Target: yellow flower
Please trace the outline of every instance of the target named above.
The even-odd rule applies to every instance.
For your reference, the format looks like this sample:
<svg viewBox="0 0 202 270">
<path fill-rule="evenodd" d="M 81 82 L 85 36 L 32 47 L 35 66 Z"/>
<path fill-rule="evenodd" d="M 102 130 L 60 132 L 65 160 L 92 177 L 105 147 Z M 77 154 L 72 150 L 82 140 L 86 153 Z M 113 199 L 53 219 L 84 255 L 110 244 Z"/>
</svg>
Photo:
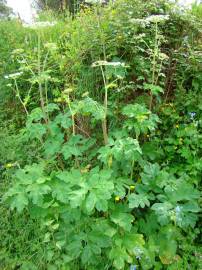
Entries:
<svg viewBox="0 0 202 270">
<path fill-rule="evenodd" d="M 179 126 L 177 123 L 175 126 L 178 130 Z"/>
<path fill-rule="evenodd" d="M 118 196 L 116 196 L 115 199 L 116 202 L 119 202 L 120 201 L 120 197 Z"/>
<path fill-rule="evenodd" d="M 133 185 L 131 185 L 130 188 L 131 191 L 134 191 L 135 190 L 135 186 Z"/>
<path fill-rule="evenodd" d="M 5 165 L 5 168 L 9 168 L 13 167 L 13 164 L 9 163 Z"/>
</svg>

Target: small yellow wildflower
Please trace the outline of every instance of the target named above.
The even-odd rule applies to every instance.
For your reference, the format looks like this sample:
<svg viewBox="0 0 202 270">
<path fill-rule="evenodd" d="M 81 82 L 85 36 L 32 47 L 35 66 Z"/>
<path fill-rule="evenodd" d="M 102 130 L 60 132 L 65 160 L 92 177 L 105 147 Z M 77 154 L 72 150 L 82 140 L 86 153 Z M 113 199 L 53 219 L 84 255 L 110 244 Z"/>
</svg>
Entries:
<svg viewBox="0 0 202 270">
<path fill-rule="evenodd" d="M 118 196 L 116 196 L 115 199 L 116 202 L 119 202 L 120 201 L 120 197 Z"/>
<path fill-rule="evenodd" d="M 13 164 L 9 163 L 5 165 L 5 168 L 12 168 L 13 166 Z"/>
<path fill-rule="evenodd" d="M 178 130 L 179 126 L 177 123 L 175 126 Z"/>
<path fill-rule="evenodd" d="M 133 185 L 131 185 L 130 188 L 131 191 L 134 191 L 135 190 L 135 186 Z"/>
</svg>

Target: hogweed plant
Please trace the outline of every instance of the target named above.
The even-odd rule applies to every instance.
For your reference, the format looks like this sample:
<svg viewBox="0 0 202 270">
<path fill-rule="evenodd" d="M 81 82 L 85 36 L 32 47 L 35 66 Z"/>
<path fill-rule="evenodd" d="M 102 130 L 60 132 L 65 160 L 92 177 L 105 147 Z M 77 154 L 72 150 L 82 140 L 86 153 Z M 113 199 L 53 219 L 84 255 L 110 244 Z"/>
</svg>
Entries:
<svg viewBox="0 0 202 270">
<path fill-rule="evenodd" d="M 15 169 L 9 190 L 4 196 L 4 201 L 10 205 L 11 210 L 26 214 L 31 220 L 36 220 L 43 232 L 41 246 L 45 246 L 43 258 L 47 265 L 43 269 L 80 270 L 115 269 L 119 270 L 132 269 L 156 270 L 195 269 L 190 260 L 196 253 L 191 244 L 200 232 L 196 227 L 198 220 L 200 193 L 197 186 L 201 175 L 201 105 L 189 102 L 188 94 L 180 104 L 176 101 L 155 106 L 164 90 L 164 80 L 167 55 L 163 53 L 164 37 L 163 25 L 170 17 L 159 15 L 147 16 L 154 13 L 154 7 L 137 0 L 141 12 L 134 10 L 134 2 L 120 1 L 104 9 L 100 6 L 95 15 L 91 12 L 79 15 L 90 20 L 84 23 L 75 17 L 64 36 L 56 43 L 50 41 L 43 44 L 41 32 L 37 29 L 37 45 L 31 59 L 25 52 L 17 52 L 22 74 L 31 85 L 35 92 L 35 106 L 27 114 L 26 125 L 21 132 L 22 140 L 25 145 L 36 146 L 37 155 L 30 159 L 25 165 Z M 86 85 L 79 93 L 80 75 L 91 73 L 90 79 L 95 80 L 94 92 L 100 91 L 99 99 Z M 138 99 L 146 89 L 149 102 Z M 116 8 L 126 19 L 122 22 L 116 12 Z M 51 88 L 50 82 L 59 82 Z M 54 68 L 58 63 L 59 67 L 55 73 Z M 96 44 L 93 48 L 92 41 Z"/>
</svg>

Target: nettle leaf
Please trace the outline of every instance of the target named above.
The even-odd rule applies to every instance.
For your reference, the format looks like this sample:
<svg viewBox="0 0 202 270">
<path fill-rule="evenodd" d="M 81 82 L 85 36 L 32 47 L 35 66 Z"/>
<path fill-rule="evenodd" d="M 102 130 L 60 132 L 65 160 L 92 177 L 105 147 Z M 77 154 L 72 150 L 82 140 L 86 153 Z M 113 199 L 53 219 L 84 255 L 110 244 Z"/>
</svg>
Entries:
<svg viewBox="0 0 202 270">
<path fill-rule="evenodd" d="M 149 198 L 147 194 L 130 194 L 128 197 L 129 204 L 129 208 L 138 208 L 140 206 L 142 208 L 144 208 L 146 206 L 150 207 L 150 203 Z"/>
<path fill-rule="evenodd" d="M 124 212 L 124 209 L 120 207 L 119 208 L 115 208 L 112 213 L 111 212 L 110 218 L 113 222 L 123 228 L 124 230 L 129 231 L 130 231 L 132 227 L 132 223 L 134 219 L 134 218 L 131 214 Z"/>
</svg>

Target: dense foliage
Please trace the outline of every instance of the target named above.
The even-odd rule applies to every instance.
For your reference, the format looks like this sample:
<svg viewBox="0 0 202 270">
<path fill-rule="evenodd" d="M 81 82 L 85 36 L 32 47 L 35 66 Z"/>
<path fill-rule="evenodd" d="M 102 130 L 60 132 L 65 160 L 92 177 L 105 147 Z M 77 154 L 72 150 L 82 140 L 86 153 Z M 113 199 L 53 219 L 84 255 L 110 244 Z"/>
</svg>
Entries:
<svg viewBox="0 0 202 270">
<path fill-rule="evenodd" d="M 82 8 L 73 19 L 67 15 L 59 19 L 51 13 L 41 15 L 44 21 L 25 27 L 14 21 L 0 23 L 0 57 L 1 87 L 0 98 L 1 102 L 0 133 L 1 186 L 2 200 L 0 211 L 2 219 L 0 223 L 1 235 L 0 263 L 2 269 L 43 270 L 120 269 L 167 270 L 200 269 L 201 251 L 200 228 L 200 183 L 202 172 L 202 96 L 201 92 L 202 80 L 202 34 L 201 6 L 195 5 L 192 10 L 185 11 L 168 1 L 119 0 L 106 6 L 98 5 Z"/>
</svg>

